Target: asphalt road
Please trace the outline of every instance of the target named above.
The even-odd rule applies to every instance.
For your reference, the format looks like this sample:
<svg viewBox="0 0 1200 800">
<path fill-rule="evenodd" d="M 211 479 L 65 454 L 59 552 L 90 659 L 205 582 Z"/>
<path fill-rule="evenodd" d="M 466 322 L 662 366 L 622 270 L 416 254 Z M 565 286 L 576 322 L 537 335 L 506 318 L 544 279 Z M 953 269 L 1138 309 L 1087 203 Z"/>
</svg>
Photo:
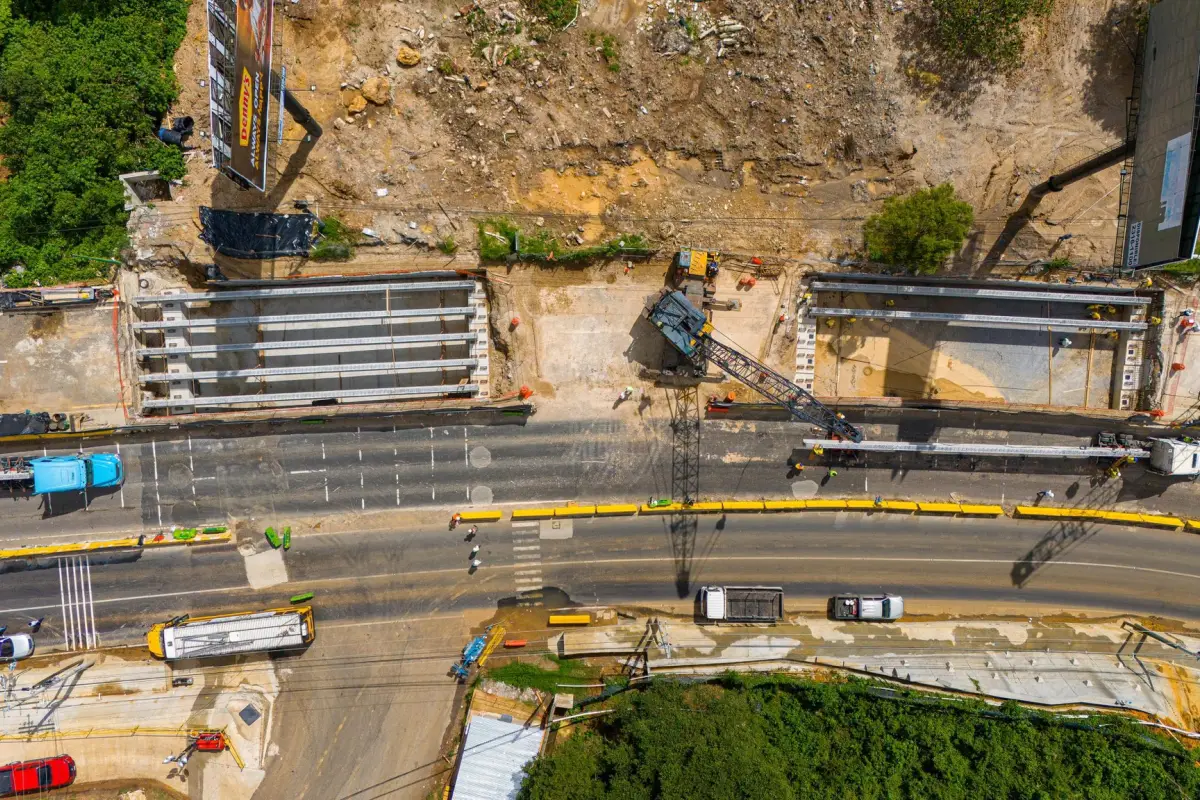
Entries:
<svg viewBox="0 0 1200 800">
<path fill-rule="evenodd" d="M 26 617 L 45 616 L 41 646 L 66 647 L 69 629 L 84 647 L 89 625 L 104 646 L 137 644 L 150 624 L 183 613 L 209 613 L 276 606 L 300 591 L 315 591 L 320 627 L 353 626 L 401 618 L 422 618 L 524 603 L 550 606 L 690 602 L 701 584 L 779 584 L 804 611 L 819 612 L 826 597 L 842 590 L 883 590 L 902 593 L 912 614 L 946 613 L 967 602 L 983 608 L 1090 609 L 1199 620 L 1200 538 L 1183 534 L 1106 526 L 1076 529 L 1041 522 L 817 513 L 801 515 L 702 516 L 687 548 L 668 519 L 634 518 L 531 524 L 506 522 L 484 527 L 477 538 L 484 566 L 472 574 L 468 569 L 469 543 L 440 525 L 393 532 L 300 535 L 284 558 L 288 581 L 265 589 L 250 588 L 245 556 L 248 546 L 211 546 L 37 561 L 29 569 L 8 561 L 0 575 L 0 624 L 20 625 Z"/>
<path fill-rule="evenodd" d="M 675 493 L 671 422 L 621 407 L 610 418 L 565 422 L 486 414 L 457 418 L 468 424 L 411 425 L 334 423 L 321 426 L 290 425 L 272 433 L 233 429 L 82 441 L 84 450 L 119 450 L 126 466 L 126 480 L 121 489 L 37 497 L 19 494 L 0 495 L 0 543 L 61 539 L 67 536 L 227 522 L 231 519 L 286 521 L 302 517 L 410 509 L 452 509 L 467 506 L 615 499 L 638 500 Z M 1196 499 L 1195 484 L 1166 480 L 1130 466 L 1122 482 L 1096 483 L 1097 466 L 1084 461 L 980 460 L 872 455 L 855 464 L 838 465 L 839 477 L 826 481 L 824 463 L 812 462 L 803 474 L 790 470 L 787 463 L 810 427 L 787 421 L 712 418 L 701 423 L 698 471 L 699 497 L 806 497 L 824 494 L 937 498 L 952 493 L 1007 502 L 1032 500 L 1037 491 L 1050 487 L 1065 500 L 1099 506 L 1132 499 L 1182 514 Z M 868 437 L 914 440 L 982 438 L 990 442 L 1077 443 L 1094 435 L 1095 422 L 1065 420 L 1046 431 L 1044 421 L 1019 415 L 1002 419 L 970 412 L 906 412 L 897 423 L 897 411 L 882 410 L 863 418 Z M 82 444 L 65 439 L 52 453 L 73 451 Z"/>
</svg>

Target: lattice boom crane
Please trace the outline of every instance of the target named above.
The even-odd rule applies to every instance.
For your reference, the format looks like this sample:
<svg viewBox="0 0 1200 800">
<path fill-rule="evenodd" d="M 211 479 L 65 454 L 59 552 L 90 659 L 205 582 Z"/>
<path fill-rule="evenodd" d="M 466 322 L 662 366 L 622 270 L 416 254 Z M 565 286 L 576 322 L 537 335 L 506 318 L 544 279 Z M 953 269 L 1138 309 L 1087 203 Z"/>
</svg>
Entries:
<svg viewBox="0 0 1200 800">
<path fill-rule="evenodd" d="M 680 352 L 701 367 L 707 359 L 775 403 L 787 409 L 793 416 L 816 425 L 828 432 L 854 442 L 862 441 L 862 431 L 847 422 L 835 412 L 822 404 L 811 394 L 760 362 L 712 338 L 713 327 L 702 311 L 698 309 L 679 291 L 664 290 L 647 309 L 647 317 Z"/>
</svg>

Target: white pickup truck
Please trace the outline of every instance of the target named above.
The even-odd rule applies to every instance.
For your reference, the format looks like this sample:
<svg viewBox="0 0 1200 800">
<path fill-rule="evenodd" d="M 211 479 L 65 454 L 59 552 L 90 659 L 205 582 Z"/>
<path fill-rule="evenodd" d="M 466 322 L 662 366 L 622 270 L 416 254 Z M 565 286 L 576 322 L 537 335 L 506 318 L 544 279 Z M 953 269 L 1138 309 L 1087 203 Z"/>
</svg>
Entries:
<svg viewBox="0 0 1200 800">
<path fill-rule="evenodd" d="M 904 612 L 903 597 L 885 594 L 868 596 L 864 595 L 837 595 L 830 600 L 830 608 L 832 617 L 837 620 L 880 621 L 892 621 L 900 619 Z"/>
</svg>

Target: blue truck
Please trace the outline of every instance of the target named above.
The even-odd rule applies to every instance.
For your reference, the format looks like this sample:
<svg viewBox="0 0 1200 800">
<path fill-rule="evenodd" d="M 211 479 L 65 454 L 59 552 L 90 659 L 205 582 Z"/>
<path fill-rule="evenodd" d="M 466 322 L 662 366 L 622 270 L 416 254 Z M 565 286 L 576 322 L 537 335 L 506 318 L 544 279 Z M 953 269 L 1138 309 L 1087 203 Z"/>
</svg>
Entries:
<svg viewBox="0 0 1200 800">
<path fill-rule="evenodd" d="M 95 453 L 36 457 L 10 456 L 0 457 L 0 484 L 15 488 L 32 489 L 33 494 L 43 494 L 120 486 L 123 481 L 123 466 L 119 455 L 112 453 Z"/>
</svg>

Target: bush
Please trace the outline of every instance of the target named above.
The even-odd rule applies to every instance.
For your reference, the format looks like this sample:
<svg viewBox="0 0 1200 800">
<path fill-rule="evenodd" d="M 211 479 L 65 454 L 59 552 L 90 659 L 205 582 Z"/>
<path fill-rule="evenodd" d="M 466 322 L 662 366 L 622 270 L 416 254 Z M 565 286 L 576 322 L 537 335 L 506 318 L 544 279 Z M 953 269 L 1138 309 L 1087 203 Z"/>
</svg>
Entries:
<svg viewBox="0 0 1200 800">
<path fill-rule="evenodd" d="M 932 189 L 919 190 L 903 198 L 889 198 L 884 201 L 883 211 L 869 218 L 864 225 L 864 237 L 869 259 L 873 261 L 907 267 L 918 273 L 932 273 L 937 271 L 946 259 L 960 248 L 974 220 L 972 206 L 959 200 L 950 184 L 943 184 Z"/>
<path fill-rule="evenodd" d="M 541 230 L 531 234 L 523 232 L 508 218 L 492 218 L 480 223 L 478 227 L 478 243 L 480 258 L 484 260 L 505 260 L 515 256 L 517 260 L 534 261 L 550 261 L 566 263 L 621 256 L 645 257 L 653 253 L 648 240 L 640 234 L 624 234 L 597 245 L 570 247 L 565 245 L 551 233 Z"/>
<path fill-rule="evenodd" d="M 529 764 L 520 800 L 722 800 L 737 798 L 832 800 L 847 798 L 1064 798 L 1114 800 L 1200 796 L 1200 773 L 1187 750 L 1172 740 L 1146 731 L 1112 713 L 1088 720 L 1063 719 L 1008 703 L 998 709 L 979 702 L 952 702 L 932 696 L 893 690 L 860 680 L 836 684 L 785 678 L 748 676 L 734 688 L 711 684 L 686 686 L 663 682 L 618 696 L 607 704 L 616 711 L 558 743 L 553 751 Z"/>
<path fill-rule="evenodd" d="M 578 11 L 578 0 L 525 0 L 525 5 L 530 12 L 544 19 L 547 24 L 556 29 L 563 29 L 576 18 Z"/>
<path fill-rule="evenodd" d="M 1169 264 L 1163 266 L 1162 270 L 1167 273 L 1182 276 L 1195 276 L 1200 275 L 1200 259 L 1193 258 L 1188 260 Z"/>
<path fill-rule="evenodd" d="M 106 267 L 74 256 L 113 258 L 126 243 L 124 197 L 117 175 L 125 172 L 157 169 L 167 179 L 181 178 L 186 172 L 181 152 L 158 141 L 155 131 L 178 93 L 171 62 L 184 34 L 189 0 L 65 0 L 44 2 L 0 0 L 0 97 L 9 116 L 0 130 L 0 155 L 10 176 L 0 183 L 0 271 L 9 287 L 91 279 L 105 273 Z"/>
<path fill-rule="evenodd" d="M 335 217 L 329 216 L 319 221 L 317 230 L 320 237 L 310 254 L 311 259 L 322 261 L 348 261 L 354 256 L 354 245 L 360 240 L 360 232 L 350 228 Z"/>
<path fill-rule="evenodd" d="M 946 0 L 931 0 L 937 43 L 943 51 L 957 60 L 976 63 L 998 71 L 1010 70 L 1020 65 L 1024 46 L 1023 22 L 1032 15 L 1047 15 L 1052 8 L 1055 0 Z"/>
</svg>

